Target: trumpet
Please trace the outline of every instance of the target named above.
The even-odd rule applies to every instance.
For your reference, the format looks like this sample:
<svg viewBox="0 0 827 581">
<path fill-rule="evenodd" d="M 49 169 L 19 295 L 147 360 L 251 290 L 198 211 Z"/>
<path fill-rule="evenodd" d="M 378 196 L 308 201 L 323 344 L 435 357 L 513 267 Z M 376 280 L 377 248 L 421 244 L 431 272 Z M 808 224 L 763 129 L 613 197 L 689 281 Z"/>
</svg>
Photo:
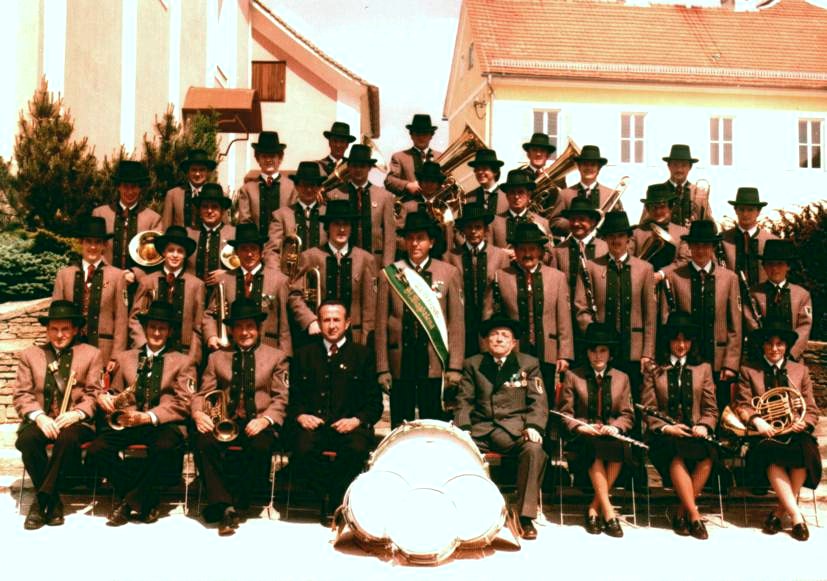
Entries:
<svg viewBox="0 0 827 581">
<path fill-rule="evenodd" d="M 215 315 L 218 329 L 218 339 L 220 348 L 227 349 L 230 345 L 226 320 L 228 316 L 228 309 L 226 299 L 225 283 L 222 281 L 217 284 L 217 293 L 216 297 L 217 307 Z"/>
<path fill-rule="evenodd" d="M 806 402 L 798 390 L 787 386 L 780 386 L 768 390 L 762 394 L 752 398 L 751 404 L 755 411 L 754 413 L 769 423 L 777 435 L 783 435 L 792 431 L 795 424 L 805 417 L 807 409 Z M 748 428 L 728 405 L 723 411 L 721 417 L 721 423 L 723 427 L 737 436 L 756 436 L 760 435 L 759 431 Z"/>
<path fill-rule="evenodd" d="M 147 230 L 137 233 L 130 241 L 128 247 L 130 258 L 137 264 L 142 267 L 153 267 L 158 265 L 165 260 L 155 247 L 155 239 L 163 234 L 159 231 Z"/>
<path fill-rule="evenodd" d="M 291 281 L 297 276 L 299 269 L 299 258 L 302 248 L 302 239 L 296 234 L 286 235 L 282 243 L 280 259 L 280 269 L 282 273 L 286 275 Z"/>
<path fill-rule="evenodd" d="M 216 439 L 221 442 L 229 442 L 234 440 L 238 437 L 239 429 L 237 423 L 228 417 L 227 404 L 227 394 L 221 389 L 214 389 L 204 394 L 204 402 L 202 410 L 210 419 L 213 424 L 213 434 Z"/>
<path fill-rule="evenodd" d="M 425 201 L 426 209 L 431 216 L 438 224 L 445 225 L 451 224 L 462 215 L 462 209 L 466 200 L 466 195 L 464 190 L 457 182 L 453 176 L 448 176 L 438 191 L 431 197 Z"/>
</svg>

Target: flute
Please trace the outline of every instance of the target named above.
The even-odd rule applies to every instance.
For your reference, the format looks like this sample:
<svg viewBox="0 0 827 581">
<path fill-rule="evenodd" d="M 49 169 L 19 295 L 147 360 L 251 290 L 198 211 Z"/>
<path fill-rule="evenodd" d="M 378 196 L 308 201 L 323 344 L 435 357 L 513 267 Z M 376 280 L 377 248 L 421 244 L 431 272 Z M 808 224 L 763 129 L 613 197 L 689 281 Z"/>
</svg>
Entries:
<svg viewBox="0 0 827 581">
<path fill-rule="evenodd" d="M 648 450 L 649 446 L 642 442 L 633 438 L 619 434 L 610 434 L 611 437 L 638 447 Z M 549 410 L 549 412 L 574 422 L 580 425 L 590 426 L 588 422 L 580 420 L 570 415 L 554 410 Z"/>
<path fill-rule="evenodd" d="M 671 425 L 677 425 L 682 423 L 677 420 L 655 408 L 650 406 L 646 406 L 637 403 L 633 405 L 644 415 L 655 417 Z M 721 442 L 713 437 L 710 433 L 705 436 L 692 436 L 701 438 L 712 444 L 717 446 L 723 450 L 729 451 L 731 450 Z"/>
</svg>

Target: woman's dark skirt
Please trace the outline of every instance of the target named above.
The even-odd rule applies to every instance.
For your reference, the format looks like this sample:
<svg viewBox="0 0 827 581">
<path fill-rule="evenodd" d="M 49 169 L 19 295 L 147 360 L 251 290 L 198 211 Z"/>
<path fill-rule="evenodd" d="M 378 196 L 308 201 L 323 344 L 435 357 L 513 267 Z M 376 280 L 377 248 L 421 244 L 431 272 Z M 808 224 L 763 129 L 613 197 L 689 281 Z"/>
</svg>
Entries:
<svg viewBox="0 0 827 581">
<path fill-rule="evenodd" d="M 698 462 L 710 458 L 715 466 L 718 460 L 718 447 L 704 439 L 695 437 L 676 437 L 664 434 L 652 434 L 649 440 L 649 458 L 661 476 L 665 486 L 671 486 L 670 465 L 675 457 L 680 457 L 687 466 L 687 470 L 691 473 Z"/>
<path fill-rule="evenodd" d="M 813 489 L 817 487 L 822 477 L 822 463 L 816 439 L 810 433 L 793 433 L 770 439 L 751 438 L 746 458 L 746 474 L 752 486 L 768 486 L 767 469 L 772 464 L 788 468 L 804 468 L 806 472 L 804 486 Z"/>
<path fill-rule="evenodd" d="M 634 466 L 638 465 L 638 460 L 632 452 L 630 444 L 609 436 L 589 436 L 578 434 L 568 441 L 566 448 L 569 465 L 572 471 L 576 473 L 587 472 L 597 458 L 607 462 L 620 462 Z"/>
</svg>

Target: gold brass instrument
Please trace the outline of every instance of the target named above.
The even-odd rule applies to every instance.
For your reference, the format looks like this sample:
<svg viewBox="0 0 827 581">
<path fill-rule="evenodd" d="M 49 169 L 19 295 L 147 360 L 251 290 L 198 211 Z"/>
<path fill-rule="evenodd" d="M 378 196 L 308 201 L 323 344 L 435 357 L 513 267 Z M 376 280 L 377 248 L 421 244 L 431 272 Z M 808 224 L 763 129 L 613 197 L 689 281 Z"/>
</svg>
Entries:
<svg viewBox="0 0 827 581">
<path fill-rule="evenodd" d="M 135 394 L 137 386 L 137 378 L 136 381 L 130 385 L 123 391 L 114 397 L 112 401 L 115 411 L 106 419 L 110 429 L 118 431 L 122 430 L 126 427 L 119 422 L 125 413 L 124 409 L 136 403 L 136 399 Z"/>
<path fill-rule="evenodd" d="M 612 210 L 618 202 L 628 187 L 629 176 L 623 176 L 612 193 L 600 207 L 598 210 L 601 216 L 595 227 L 595 230 L 599 229 L 602 225 L 605 219 L 606 214 Z"/>
<path fill-rule="evenodd" d="M 752 398 L 751 404 L 756 414 L 770 424 L 775 431 L 775 435 L 783 435 L 792 431 L 793 426 L 805 416 L 807 408 L 805 400 L 798 390 L 785 386 L 770 389 L 760 395 Z M 722 412 L 721 421 L 723 427 L 737 436 L 756 436 L 760 435 L 758 431 L 747 427 L 728 405 Z"/>
<path fill-rule="evenodd" d="M 319 268 L 308 269 L 305 273 L 304 288 L 303 296 L 306 303 L 314 312 L 318 312 L 318 309 L 321 304 L 321 278 Z"/>
<path fill-rule="evenodd" d="M 642 260 L 650 262 L 657 271 L 674 261 L 678 247 L 676 242 L 672 237 L 668 230 L 663 228 L 654 222 L 649 222 L 648 226 L 652 234 L 647 239 L 641 246 L 638 257 Z"/>
<path fill-rule="evenodd" d="M 148 313 L 152 303 L 157 299 L 157 295 L 158 291 L 157 288 L 151 288 L 146 291 L 142 298 L 143 302 L 140 312 L 144 314 Z"/>
<path fill-rule="evenodd" d="M 218 283 L 217 288 L 216 302 L 217 302 L 215 315 L 218 332 L 218 342 L 221 349 L 225 349 L 229 348 L 230 344 L 228 329 L 226 323 L 228 315 L 228 307 L 226 299 L 226 291 L 224 281 Z"/>
<path fill-rule="evenodd" d="M 483 140 L 467 123 L 462 133 L 434 160 L 439 164 L 442 171 L 446 175 L 450 174 L 466 162 L 475 155 L 477 151 L 488 148 Z"/>
<path fill-rule="evenodd" d="M 296 234 L 286 235 L 282 243 L 280 259 L 280 268 L 282 273 L 286 275 L 291 281 L 297 276 L 299 269 L 299 257 L 302 250 L 302 239 Z"/>
<path fill-rule="evenodd" d="M 236 253 L 235 248 L 228 244 L 225 244 L 220 253 L 220 260 L 223 266 L 228 270 L 234 270 L 240 266 L 240 260 Z"/>
<path fill-rule="evenodd" d="M 154 244 L 156 237 L 163 235 L 158 231 L 147 230 L 137 233 L 130 241 L 128 247 L 130 257 L 138 265 L 144 267 L 151 267 L 159 265 L 163 261 L 163 257 L 157 250 Z"/>
<path fill-rule="evenodd" d="M 547 217 L 557 199 L 558 191 L 566 187 L 565 176 L 575 169 L 576 165 L 574 158 L 580 154 L 580 147 L 569 137 L 566 148 L 551 165 L 544 169 L 535 181 L 535 189 L 528 209 L 542 216 Z M 528 163 L 520 167 L 528 169 Z"/>
<path fill-rule="evenodd" d="M 348 166 L 348 162 L 343 160 L 339 160 L 332 171 L 322 184 L 322 190 L 317 202 L 322 205 L 326 202 L 328 193 L 339 188 L 345 184 L 349 178 Z M 387 165 L 384 156 L 370 137 L 364 135 L 361 141 L 362 145 L 370 147 L 372 156 L 377 160 L 375 167 L 381 171 L 387 173 Z"/>
<path fill-rule="evenodd" d="M 438 224 L 443 225 L 452 224 L 455 220 L 461 216 L 463 207 L 466 200 L 466 195 L 464 190 L 457 182 L 453 176 L 448 176 L 438 191 L 430 198 L 425 201 L 426 209 L 431 216 Z"/>
<path fill-rule="evenodd" d="M 239 429 L 237 423 L 228 417 L 227 404 L 227 394 L 221 389 L 214 389 L 204 394 L 204 402 L 202 410 L 211 420 L 213 424 L 213 434 L 216 439 L 221 442 L 229 442 L 234 440 L 238 437 Z"/>
</svg>

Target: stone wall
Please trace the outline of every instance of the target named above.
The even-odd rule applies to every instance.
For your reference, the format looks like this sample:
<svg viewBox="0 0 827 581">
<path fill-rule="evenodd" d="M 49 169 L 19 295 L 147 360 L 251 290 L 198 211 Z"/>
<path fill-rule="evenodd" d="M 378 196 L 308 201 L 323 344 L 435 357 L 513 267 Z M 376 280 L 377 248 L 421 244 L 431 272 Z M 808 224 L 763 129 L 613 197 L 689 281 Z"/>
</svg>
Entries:
<svg viewBox="0 0 827 581">
<path fill-rule="evenodd" d="M 45 343 L 45 333 L 37 318 L 47 312 L 50 298 L 31 301 L 7 303 L 0 305 L 0 423 L 18 421 L 12 402 L 12 393 L 16 372 L 17 357 L 20 352 L 36 342 Z"/>
<path fill-rule="evenodd" d="M 827 417 L 827 342 L 813 341 L 809 341 L 808 347 L 803 356 L 803 362 L 809 367 L 814 386 L 814 394 L 816 402 L 822 415 Z"/>
</svg>

